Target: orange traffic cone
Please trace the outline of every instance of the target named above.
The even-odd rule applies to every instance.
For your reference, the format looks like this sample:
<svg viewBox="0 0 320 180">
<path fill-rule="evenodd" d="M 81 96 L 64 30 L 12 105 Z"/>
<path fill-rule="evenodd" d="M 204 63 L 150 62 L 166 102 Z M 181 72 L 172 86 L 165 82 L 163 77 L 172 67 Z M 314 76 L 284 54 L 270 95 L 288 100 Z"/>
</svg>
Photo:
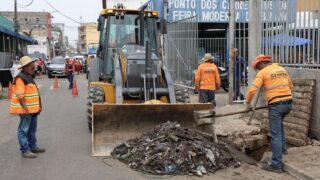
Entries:
<svg viewBox="0 0 320 180">
<path fill-rule="evenodd" d="M 58 89 L 59 88 L 57 76 L 55 76 L 54 82 L 53 89 Z"/>
<path fill-rule="evenodd" d="M 7 100 L 8 99 L 9 101 L 12 97 L 12 84 L 10 80 L 8 88 Z"/>
<path fill-rule="evenodd" d="M 76 86 L 76 81 L 74 80 L 73 82 L 72 95 L 74 97 L 78 96 L 77 85 Z"/>
</svg>

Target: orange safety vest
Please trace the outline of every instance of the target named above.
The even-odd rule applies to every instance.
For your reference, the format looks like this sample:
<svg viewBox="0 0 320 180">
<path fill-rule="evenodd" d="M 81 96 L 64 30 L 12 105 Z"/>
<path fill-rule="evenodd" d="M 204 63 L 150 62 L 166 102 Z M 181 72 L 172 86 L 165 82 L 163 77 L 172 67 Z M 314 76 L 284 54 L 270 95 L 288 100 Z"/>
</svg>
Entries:
<svg viewBox="0 0 320 180">
<path fill-rule="evenodd" d="M 266 100 L 270 104 L 280 101 L 291 99 L 292 99 L 292 90 L 291 92 L 292 86 L 293 88 L 292 82 L 286 70 L 282 67 L 277 64 L 272 64 L 262 69 L 257 75 L 254 81 L 252 86 L 249 90 L 247 100 L 249 103 L 252 100 L 255 93 L 258 88 L 263 87 L 264 87 Z"/>
<path fill-rule="evenodd" d="M 25 99 L 25 103 L 30 114 L 35 114 L 40 112 L 41 108 L 41 100 L 38 88 L 34 80 L 30 77 L 21 72 L 16 76 L 16 77 L 13 84 L 13 89 L 10 107 L 10 110 L 9 110 L 11 114 L 24 114 L 24 110 L 19 101 L 19 97 L 21 96 Z M 17 92 L 17 86 L 16 82 L 19 78 L 22 80 L 25 86 L 24 92 Z"/>
<path fill-rule="evenodd" d="M 198 86 L 200 85 L 200 89 L 203 90 L 216 90 L 220 88 L 220 85 L 221 83 L 218 69 L 216 65 L 211 63 L 204 63 L 200 65 L 199 66 L 195 76 L 195 85 Z"/>
</svg>

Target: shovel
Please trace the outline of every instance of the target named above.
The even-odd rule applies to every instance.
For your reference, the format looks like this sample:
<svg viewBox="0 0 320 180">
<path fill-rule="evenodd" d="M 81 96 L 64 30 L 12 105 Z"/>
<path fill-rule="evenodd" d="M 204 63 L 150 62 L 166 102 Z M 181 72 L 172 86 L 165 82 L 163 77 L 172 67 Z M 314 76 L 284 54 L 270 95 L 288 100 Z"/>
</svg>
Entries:
<svg viewBox="0 0 320 180">
<path fill-rule="evenodd" d="M 246 113 L 248 113 L 252 111 L 263 109 L 265 109 L 268 107 L 266 106 L 260 106 L 262 107 L 257 107 L 253 109 L 249 109 L 234 111 L 233 112 L 221 113 L 217 114 L 214 109 L 206 110 L 194 111 L 194 119 L 196 123 L 198 126 L 206 124 L 214 124 L 214 118 L 218 117 L 222 117 L 234 115 Z"/>
</svg>

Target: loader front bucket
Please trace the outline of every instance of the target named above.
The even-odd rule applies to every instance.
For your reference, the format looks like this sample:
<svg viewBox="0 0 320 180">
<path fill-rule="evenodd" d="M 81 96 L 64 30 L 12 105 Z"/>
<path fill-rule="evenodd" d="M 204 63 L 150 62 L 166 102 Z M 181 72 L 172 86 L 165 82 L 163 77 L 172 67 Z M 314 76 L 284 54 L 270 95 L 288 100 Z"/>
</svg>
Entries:
<svg viewBox="0 0 320 180">
<path fill-rule="evenodd" d="M 92 156 L 110 156 L 113 148 L 129 139 L 135 138 L 145 132 L 152 130 L 157 125 L 169 121 L 178 121 L 183 127 L 194 128 L 194 111 L 210 109 L 212 104 L 123 104 L 119 105 L 113 104 L 93 104 L 93 108 L 92 115 L 93 119 L 92 142 Z"/>
</svg>

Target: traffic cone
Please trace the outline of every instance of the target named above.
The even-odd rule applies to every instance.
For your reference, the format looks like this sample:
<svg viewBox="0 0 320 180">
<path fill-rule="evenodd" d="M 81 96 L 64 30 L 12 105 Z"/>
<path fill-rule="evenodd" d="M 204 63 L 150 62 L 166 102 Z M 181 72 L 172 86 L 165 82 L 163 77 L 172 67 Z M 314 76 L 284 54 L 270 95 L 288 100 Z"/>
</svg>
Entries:
<svg viewBox="0 0 320 180">
<path fill-rule="evenodd" d="M 58 89 L 59 88 L 57 76 L 55 76 L 54 82 L 53 89 Z"/>
<path fill-rule="evenodd" d="M 78 96 L 77 85 L 76 86 L 76 81 L 74 80 L 73 82 L 72 95 L 74 97 Z"/>
<path fill-rule="evenodd" d="M 7 100 L 8 99 L 9 101 L 12 97 L 12 84 L 10 80 L 8 88 Z"/>
</svg>

